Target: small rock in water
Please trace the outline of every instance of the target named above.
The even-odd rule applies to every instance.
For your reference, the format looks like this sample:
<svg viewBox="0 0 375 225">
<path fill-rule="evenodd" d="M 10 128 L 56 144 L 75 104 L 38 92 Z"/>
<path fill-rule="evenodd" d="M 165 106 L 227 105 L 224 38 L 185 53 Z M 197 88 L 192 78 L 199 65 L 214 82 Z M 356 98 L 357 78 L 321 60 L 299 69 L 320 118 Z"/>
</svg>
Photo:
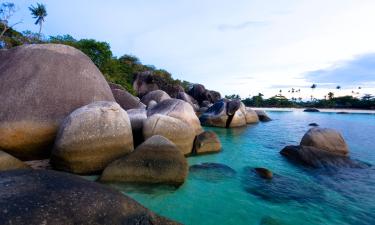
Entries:
<svg viewBox="0 0 375 225">
<path fill-rule="evenodd" d="M 318 109 L 314 108 L 307 108 L 303 111 L 306 112 L 320 112 Z"/>
<path fill-rule="evenodd" d="M 310 123 L 309 126 L 320 126 L 316 123 Z"/>
<path fill-rule="evenodd" d="M 226 165 L 217 163 L 201 163 L 203 164 L 199 164 L 190 166 L 189 170 L 190 174 L 192 177 L 210 182 L 218 182 L 227 179 L 232 178 L 236 176 L 236 171 L 230 167 Z"/>
<path fill-rule="evenodd" d="M 269 170 L 265 168 L 255 168 L 256 173 L 262 178 L 267 179 L 272 179 L 273 177 L 273 175 L 272 171 Z"/>
</svg>

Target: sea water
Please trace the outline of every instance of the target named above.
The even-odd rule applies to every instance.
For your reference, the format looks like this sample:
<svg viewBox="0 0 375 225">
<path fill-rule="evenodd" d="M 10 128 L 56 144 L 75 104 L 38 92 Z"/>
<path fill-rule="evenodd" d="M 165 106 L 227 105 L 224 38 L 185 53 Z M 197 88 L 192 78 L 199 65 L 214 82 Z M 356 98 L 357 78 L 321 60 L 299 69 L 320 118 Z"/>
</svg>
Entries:
<svg viewBox="0 0 375 225">
<path fill-rule="evenodd" d="M 188 225 L 253 224 L 292 224 L 299 225 L 306 224 L 343 225 L 347 224 L 360 225 L 375 225 L 375 166 L 363 169 L 351 169 L 347 168 L 331 170 L 306 168 L 289 161 L 278 153 L 285 145 L 297 145 L 306 131 L 310 128 L 307 124 L 315 122 L 322 127 L 334 128 L 342 133 L 350 148 L 351 158 L 375 165 L 375 115 L 354 114 L 288 112 L 268 112 L 273 121 L 265 123 L 260 123 L 242 128 L 225 129 L 205 127 L 205 130 L 211 130 L 217 133 L 223 145 L 222 153 L 187 158 L 190 166 L 203 163 L 219 163 L 231 167 L 217 166 L 209 170 L 201 170 L 190 172 L 186 182 L 177 189 L 170 187 L 118 187 L 123 193 L 132 197 L 148 208 L 161 215 Z M 260 178 L 252 172 L 254 167 L 265 167 L 274 172 L 274 179 L 267 181 Z"/>
</svg>

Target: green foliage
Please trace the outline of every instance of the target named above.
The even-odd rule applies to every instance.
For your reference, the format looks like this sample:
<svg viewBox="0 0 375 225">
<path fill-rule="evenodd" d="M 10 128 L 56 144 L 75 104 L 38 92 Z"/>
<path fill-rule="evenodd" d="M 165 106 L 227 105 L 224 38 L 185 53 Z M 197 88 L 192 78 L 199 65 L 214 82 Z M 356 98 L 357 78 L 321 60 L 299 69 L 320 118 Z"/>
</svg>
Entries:
<svg viewBox="0 0 375 225">
<path fill-rule="evenodd" d="M 241 99 L 241 97 L 237 94 L 233 94 L 231 95 L 225 95 L 225 98 L 228 99 L 234 100 L 235 99 Z"/>
</svg>

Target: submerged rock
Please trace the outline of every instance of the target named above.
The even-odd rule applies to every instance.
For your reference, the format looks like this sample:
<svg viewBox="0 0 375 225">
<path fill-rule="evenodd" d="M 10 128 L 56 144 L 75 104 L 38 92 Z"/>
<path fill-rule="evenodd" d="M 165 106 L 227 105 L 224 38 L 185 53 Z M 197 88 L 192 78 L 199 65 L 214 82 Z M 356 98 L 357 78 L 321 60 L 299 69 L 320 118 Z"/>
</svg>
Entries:
<svg viewBox="0 0 375 225">
<path fill-rule="evenodd" d="M 243 173 L 241 181 L 245 191 L 250 194 L 257 196 L 264 200 L 276 203 L 282 203 L 286 202 L 295 201 L 302 203 L 313 201 L 324 201 L 324 193 L 323 189 L 316 185 L 312 183 L 306 183 L 305 181 L 301 181 L 296 178 L 287 177 L 276 174 L 273 174 L 273 179 L 264 179 L 259 176 L 252 167 L 245 167 Z"/>
<path fill-rule="evenodd" d="M 230 167 L 224 164 L 216 163 L 200 163 L 202 164 L 198 164 L 190 166 L 189 171 L 191 175 L 194 179 L 198 179 L 203 180 L 210 182 L 219 182 L 227 179 L 234 178 L 236 175 L 236 171 Z"/>
<path fill-rule="evenodd" d="M 272 120 L 267 114 L 265 111 L 261 110 L 255 110 L 256 114 L 257 114 L 260 121 L 264 122 L 268 122 Z"/>
<path fill-rule="evenodd" d="M 80 174 L 93 173 L 103 170 L 109 163 L 133 150 L 133 140 L 131 124 L 127 114 L 117 103 L 100 101 L 82 107 L 72 112 L 63 122 L 59 130 L 51 157 L 51 164 L 57 169 Z"/>
<path fill-rule="evenodd" d="M 287 146 L 281 150 L 280 154 L 295 162 L 299 163 L 303 165 L 318 168 L 326 167 L 330 168 L 335 167 L 343 167 L 358 168 L 367 167 L 363 164 L 352 160 L 349 157 L 332 153 L 324 150 L 309 146 Z"/>
<path fill-rule="evenodd" d="M 309 126 L 311 126 L 315 127 L 320 126 L 316 123 L 310 123 Z"/>
<path fill-rule="evenodd" d="M 197 155 L 220 152 L 222 147 L 221 143 L 216 133 L 212 131 L 205 131 L 198 135 L 197 136 L 194 142 L 193 155 Z"/>
<path fill-rule="evenodd" d="M 157 135 L 151 137 L 139 146 L 131 153 L 113 162 L 106 167 L 100 179 L 102 182 L 120 182 L 141 183 L 164 184 L 170 184 L 178 186 L 182 184 L 185 180 L 188 172 L 188 167 L 187 160 L 177 146 L 164 137 Z"/>
<path fill-rule="evenodd" d="M 256 168 L 254 169 L 258 175 L 262 178 L 267 179 L 272 179 L 273 175 L 272 171 L 268 170 L 270 169 L 262 168 Z"/>
<path fill-rule="evenodd" d="M 349 152 L 348 146 L 347 145 L 344 139 L 340 133 L 335 130 L 327 128 L 311 128 L 303 137 L 301 141 L 300 145 L 313 147 L 327 151 L 336 154 L 344 156 L 348 156 Z"/>
<path fill-rule="evenodd" d="M 21 159 L 36 159 L 49 157 L 58 128 L 63 119 L 76 109 L 80 107 L 96 101 L 114 101 L 111 89 L 101 73 L 91 60 L 79 50 L 69 46 L 57 44 L 34 44 L 20 46 L 7 50 L 0 51 L 0 100 L 1 104 L 0 123 L 0 148 L 9 153 Z"/>
<path fill-rule="evenodd" d="M 145 140 L 155 135 L 160 135 L 165 137 L 176 145 L 184 155 L 191 154 L 193 147 L 194 140 L 196 135 L 194 128 L 188 124 L 183 121 L 170 116 L 159 114 L 155 114 L 149 117 L 148 117 L 143 126 L 143 135 Z"/>
<path fill-rule="evenodd" d="M 318 109 L 314 108 L 308 108 L 303 111 L 305 112 L 320 112 Z"/>
<path fill-rule="evenodd" d="M 2 171 L 18 169 L 23 169 L 28 168 L 30 167 L 20 160 L 0 150 L 0 172 Z"/>
<path fill-rule="evenodd" d="M 142 224 L 146 225 L 167 224 L 178 224 L 155 214 L 142 206 L 134 200 L 117 191 L 103 185 L 86 180 L 77 176 L 54 171 L 40 170 L 15 170 L 0 173 L 0 190 L 0 220 L 4 224 L 26 224 L 30 225 L 49 224 L 63 225 L 68 224 L 93 224 L 98 225 L 103 224 Z"/>
</svg>

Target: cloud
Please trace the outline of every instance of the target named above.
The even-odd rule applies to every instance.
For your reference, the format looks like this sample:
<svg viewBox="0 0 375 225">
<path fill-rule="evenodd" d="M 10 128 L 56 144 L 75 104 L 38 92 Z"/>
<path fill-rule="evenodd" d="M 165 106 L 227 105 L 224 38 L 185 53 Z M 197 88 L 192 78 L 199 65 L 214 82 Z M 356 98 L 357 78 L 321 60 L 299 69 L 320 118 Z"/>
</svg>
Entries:
<svg viewBox="0 0 375 225">
<path fill-rule="evenodd" d="M 219 30 L 222 31 L 239 30 L 248 29 L 246 28 L 253 27 L 262 27 L 267 25 L 268 23 L 264 21 L 247 21 L 242 23 L 236 24 L 220 24 L 218 27 Z"/>
<path fill-rule="evenodd" d="M 341 62 L 338 63 L 329 68 L 308 72 L 304 76 L 306 80 L 312 83 L 323 84 L 345 85 L 350 86 L 357 85 L 370 82 L 375 82 L 375 53 L 372 53 L 359 56 L 349 61 Z"/>
</svg>

